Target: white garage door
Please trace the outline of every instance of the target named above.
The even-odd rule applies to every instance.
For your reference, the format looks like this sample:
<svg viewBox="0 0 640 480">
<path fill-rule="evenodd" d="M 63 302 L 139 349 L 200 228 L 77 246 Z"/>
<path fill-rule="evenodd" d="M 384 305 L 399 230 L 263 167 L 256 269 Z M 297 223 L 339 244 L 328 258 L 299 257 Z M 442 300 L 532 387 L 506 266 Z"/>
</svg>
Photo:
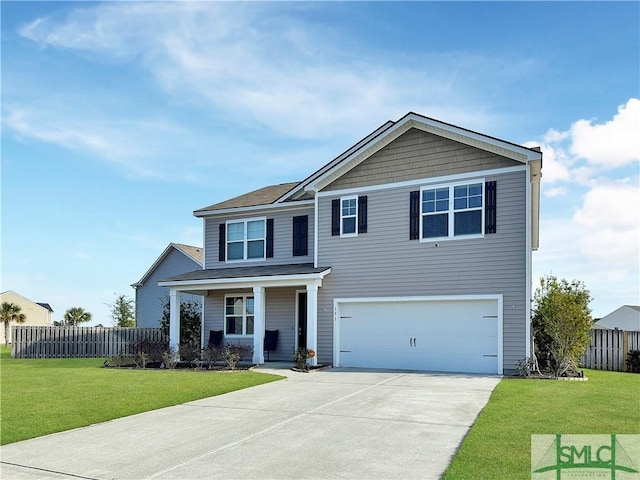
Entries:
<svg viewBox="0 0 640 480">
<path fill-rule="evenodd" d="M 498 299 L 445 300 L 353 301 L 338 301 L 339 331 L 336 348 L 338 366 L 480 373 L 502 374 L 500 349 Z"/>
</svg>

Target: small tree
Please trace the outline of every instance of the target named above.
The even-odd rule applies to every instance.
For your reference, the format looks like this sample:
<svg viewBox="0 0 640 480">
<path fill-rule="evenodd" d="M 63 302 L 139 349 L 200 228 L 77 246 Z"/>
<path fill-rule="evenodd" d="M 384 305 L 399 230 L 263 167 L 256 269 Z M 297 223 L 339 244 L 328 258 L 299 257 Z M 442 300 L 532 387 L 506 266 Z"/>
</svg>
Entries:
<svg viewBox="0 0 640 480">
<path fill-rule="evenodd" d="M 5 346 L 8 346 L 9 342 L 9 332 L 10 322 L 24 323 L 26 319 L 26 315 L 21 312 L 21 308 L 19 305 L 7 302 L 3 302 L 0 307 L 0 320 L 4 323 L 4 328 Z"/>
<path fill-rule="evenodd" d="M 86 311 L 80 307 L 72 307 L 66 311 L 63 317 L 63 322 L 61 326 L 77 326 L 78 324 L 87 322 L 92 319 L 92 314 Z"/>
<path fill-rule="evenodd" d="M 570 282 L 564 279 L 559 280 L 554 276 L 546 276 L 541 278 L 540 285 L 536 290 L 534 297 L 534 307 L 532 315 L 532 325 L 534 340 L 534 351 L 541 367 L 551 371 L 556 377 L 576 371 L 580 355 L 585 352 L 589 344 L 589 332 L 593 323 L 588 305 L 591 299 L 589 292 L 581 281 L 574 280 Z"/>
<path fill-rule="evenodd" d="M 113 303 L 109 303 L 105 304 L 110 308 L 110 316 L 113 322 L 114 326 L 121 327 L 135 327 L 135 304 L 133 299 L 124 295 L 118 295 Z"/>
<path fill-rule="evenodd" d="M 200 306 L 198 303 L 190 301 L 181 301 L 180 306 L 180 344 L 193 344 L 200 345 L 201 333 L 201 319 Z M 169 335 L 170 313 L 170 301 L 167 296 L 162 300 L 163 312 L 162 318 L 160 323 L 162 330 L 165 335 Z"/>
</svg>

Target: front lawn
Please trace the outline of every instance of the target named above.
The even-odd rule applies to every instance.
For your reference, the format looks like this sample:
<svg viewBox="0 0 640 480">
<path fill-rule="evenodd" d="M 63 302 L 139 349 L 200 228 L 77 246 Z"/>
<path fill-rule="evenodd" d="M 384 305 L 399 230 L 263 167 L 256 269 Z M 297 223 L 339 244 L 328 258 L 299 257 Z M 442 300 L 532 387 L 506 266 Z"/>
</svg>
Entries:
<svg viewBox="0 0 640 480">
<path fill-rule="evenodd" d="M 636 374 L 590 370 L 585 370 L 588 381 L 578 382 L 550 380 L 506 378 L 501 381 L 470 431 L 445 474 L 444 480 L 472 479 L 511 480 L 531 478 L 530 467 L 531 434 L 640 434 L 640 375 Z"/>
<path fill-rule="evenodd" d="M 99 368 L 105 359 L 11 359 L 9 349 L 2 347 L 0 351 L 0 423 L 0 444 L 6 444 L 39 436 L 83 426 L 229 392 L 277 380 L 283 377 L 249 371 L 217 372 L 174 370 L 136 370 Z"/>
</svg>

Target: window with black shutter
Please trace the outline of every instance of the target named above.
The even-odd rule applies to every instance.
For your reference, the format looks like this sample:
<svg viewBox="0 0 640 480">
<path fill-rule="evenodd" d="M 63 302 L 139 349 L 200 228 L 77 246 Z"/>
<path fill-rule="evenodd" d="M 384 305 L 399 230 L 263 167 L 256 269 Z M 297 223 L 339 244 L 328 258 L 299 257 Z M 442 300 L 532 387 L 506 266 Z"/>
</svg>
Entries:
<svg viewBox="0 0 640 480">
<path fill-rule="evenodd" d="M 410 225 L 410 240 L 420 239 L 428 241 L 451 238 L 467 238 L 496 232 L 496 181 L 486 182 L 476 180 L 445 185 L 431 185 L 410 193 L 409 221 Z"/>
<path fill-rule="evenodd" d="M 485 183 L 485 234 L 494 234 L 497 230 L 497 188 L 496 181 L 490 181 Z"/>
<path fill-rule="evenodd" d="M 222 262 L 226 261 L 226 226 L 223 222 L 219 226 L 219 261 Z"/>
<path fill-rule="evenodd" d="M 274 255 L 274 219 L 266 219 L 266 258 L 272 258 Z"/>
<path fill-rule="evenodd" d="M 298 216 L 293 217 L 293 256 L 304 256 L 308 255 L 308 215 Z"/>
</svg>

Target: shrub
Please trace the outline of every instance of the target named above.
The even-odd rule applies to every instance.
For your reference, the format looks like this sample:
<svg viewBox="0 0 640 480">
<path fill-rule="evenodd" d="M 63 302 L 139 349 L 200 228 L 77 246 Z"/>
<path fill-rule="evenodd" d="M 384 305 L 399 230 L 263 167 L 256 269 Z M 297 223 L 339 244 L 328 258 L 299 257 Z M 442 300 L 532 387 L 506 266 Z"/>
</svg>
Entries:
<svg viewBox="0 0 640 480">
<path fill-rule="evenodd" d="M 630 350 L 627 357 L 626 362 L 628 372 L 636 373 L 640 373 L 640 350 Z"/>
<path fill-rule="evenodd" d="M 170 349 L 162 353 L 162 361 L 164 368 L 171 369 L 175 369 L 179 361 L 180 357 L 178 351 L 174 349 Z"/>
<path fill-rule="evenodd" d="M 556 377 L 576 374 L 579 358 L 586 350 L 590 342 L 589 331 L 593 323 L 588 305 L 591 297 L 583 282 L 574 280 L 570 282 L 564 279 L 559 280 L 554 276 L 546 276 L 541 279 L 540 284 L 534 295 L 534 308 L 532 312 L 532 326 L 534 342 L 534 353 L 542 369 L 549 371 Z"/>
<path fill-rule="evenodd" d="M 134 361 L 137 367 L 139 368 L 143 368 L 143 369 L 147 367 L 148 358 L 149 358 L 148 354 L 142 351 L 139 351 L 134 357 Z"/>
<path fill-rule="evenodd" d="M 201 349 L 199 345 L 192 343 L 187 343 L 179 345 L 179 355 L 182 360 L 193 364 L 194 363 L 201 359 Z"/>
<path fill-rule="evenodd" d="M 307 359 L 309 356 L 309 352 L 307 348 L 303 347 L 299 347 L 296 351 L 294 355 L 294 362 L 297 368 L 301 370 L 308 370 Z"/>
<path fill-rule="evenodd" d="M 146 363 L 161 363 L 163 360 L 163 353 L 167 351 L 169 347 L 168 341 L 154 341 L 145 339 L 135 342 L 133 346 L 133 353 L 136 357 L 140 354 L 146 354 Z"/>
<path fill-rule="evenodd" d="M 210 344 L 207 348 L 203 349 L 202 353 L 203 359 L 209 362 L 210 366 L 216 366 L 217 362 L 223 359 L 223 355 L 224 347 L 221 345 L 216 345 Z"/>
<path fill-rule="evenodd" d="M 251 345 L 236 343 L 231 343 L 224 346 L 222 356 L 225 361 L 227 365 L 231 370 L 235 370 L 238 363 L 242 358 L 249 355 L 253 352 L 253 348 Z"/>
</svg>

